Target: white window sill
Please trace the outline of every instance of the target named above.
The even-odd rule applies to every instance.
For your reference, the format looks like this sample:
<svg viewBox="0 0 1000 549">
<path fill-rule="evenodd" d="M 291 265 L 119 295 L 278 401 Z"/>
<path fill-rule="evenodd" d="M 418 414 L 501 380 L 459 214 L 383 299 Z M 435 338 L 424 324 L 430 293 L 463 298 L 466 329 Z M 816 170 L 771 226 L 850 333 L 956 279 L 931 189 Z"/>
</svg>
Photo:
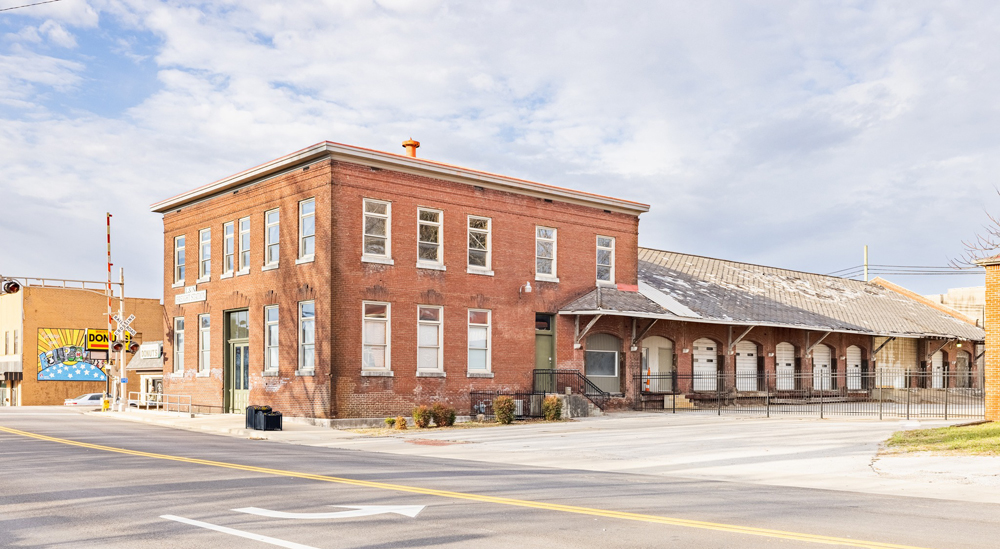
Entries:
<svg viewBox="0 0 1000 549">
<path fill-rule="evenodd" d="M 446 372 L 440 371 L 417 371 L 416 376 L 417 377 L 442 378 L 446 377 Z"/>
<path fill-rule="evenodd" d="M 295 261 L 295 265 L 300 265 L 308 263 L 313 263 L 315 258 L 314 256 L 305 256 L 307 257 L 300 258 Z"/>
<path fill-rule="evenodd" d="M 262 377 L 277 377 L 279 376 L 279 372 L 276 368 L 272 370 L 266 370 L 262 371 Z"/>
<path fill-rule="evenodd" d="M 230 271 L 220 275 L 219 279 L 225 279 L 232 278 L 235 274 L 231 271 Z"/>
<path fill-rule="evenodd" d="M 169 378 L 172 379 L 179 379 L 183 378 L 184 374 L 183 370 L 178 372 L 173 372 L 169 374 Z"/>
<path fill-rule="evenodd" d="M 366 263 L 374 263 L 379 264 L 394 265 L 394 260 L 390 258 L 386 257 L 372 256 L 362 255 L 361 262 Z"/>
<path fill-rule="evenodd" d="M 394 373 L 391 371 L 364 371 L 364 369 L 361 373 L 362 377 L 394 377 Z"/>
<path fill-rule="evenodd" d="M 475 267 L 467 267 L 467 274 L 474 274 L 488 276 L 494 276 L 494 272 L 493 270 Z"/>
<path fill-rule="evenodd" d="M 617 288 L 617 284 L 613 282 L 602 281 L 598 281 L 597 280 L 596 285 L 602 287 L 615 289 Z"/>
<path fill-rule="evenodd" d="M 313 370 L 296 370 L 294 374 L 298 377 L 310 377 L 315 376 L 315 371 Z"/>
<path fill-rule="evenodd" d="M 210 371 L 199 371 L 196 373 L 196 377 L 201 378 L 205 378 L 209 377 L 210 373 Z"/>
<path fill-rule="evenodd" d="M 250 271 L 249 267 L 236 271 L 235 276 L 239 276 L 248 275 Z"/>
<path fill-rule="evenodd" d="M 198 284 L 208 282 L 212 279 L 210 275 L 196 279 L 195 283 Z"/>
<path fill-rule="evenodd" d="M 279 265 L 276 263 L 272 264 L 269 264 L 262 266 L 261 271 L 266 271 L 278 269 Z"/>
<path fill-rule="evenodd" d="M 536 273 L 535 279 L 536 281 L 556 283 L 559 283 L 559 278 L 545 275 L 537 275 Z"/>
<path fill-rule="evenodd" d="M 171 286 L 171 288 L 180 288 L 184 287 L 185 282 L 186 281 L 182 280 L 181 281 L 173 283 Z"/>
<path fill-rule="evenodd" d="M 467 375 L 468 378 L 494 378 L 494 374 L 491 372 L 468 372 Z"/>
<path fill-rule="evenodd" d="M 419 262 L 416 264 L 416 268 L 442 271 L 446 271 L 446 266 L 440 264 L 428 263 L 423 263 Z"/>
</svg>

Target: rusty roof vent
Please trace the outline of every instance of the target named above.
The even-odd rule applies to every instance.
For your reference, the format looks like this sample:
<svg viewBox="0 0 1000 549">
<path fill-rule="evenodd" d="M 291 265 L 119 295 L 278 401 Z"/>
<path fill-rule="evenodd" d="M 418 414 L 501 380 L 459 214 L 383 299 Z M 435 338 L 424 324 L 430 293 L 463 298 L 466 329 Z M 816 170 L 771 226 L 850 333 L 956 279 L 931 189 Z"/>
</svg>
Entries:
<svg viewBox="0 0 1000 549">
<path fill-rule="evenodd" d="M 406 150 L 406 155 L 413 158 L 416 158 L 416 150 L 421 144 L 417 141 L 413 140 L 411 138 L 401 144 Z"/>
</svg>

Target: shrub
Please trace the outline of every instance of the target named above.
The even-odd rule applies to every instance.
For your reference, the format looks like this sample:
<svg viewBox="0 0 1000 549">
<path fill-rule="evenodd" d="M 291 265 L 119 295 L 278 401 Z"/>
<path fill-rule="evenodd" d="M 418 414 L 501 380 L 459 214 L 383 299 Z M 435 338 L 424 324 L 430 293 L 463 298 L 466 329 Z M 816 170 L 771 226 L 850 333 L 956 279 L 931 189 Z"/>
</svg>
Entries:
<svg viewBox="0 0 1000 549">
<path fill-rule="evenodd" d="M 397 416 L 394 420 L 394 425 L 397 430 L 407 430 L 407 422 L 405 418 L 401 416 Z"/>
<path fill-rule="evenodd" d="M 384 419 L 384 422 L 387 427 L 391 428 L 395 425 L 396 421 L 396 417 L 388 417 Z"/>
<path fill-rule="evenodd" d="M 435 425 L 441 427 L 448 427 L 454 425 L 456 417 L 456 412 L 454 408 L 440 403 L 435 403 L 431 408 L 431 412 Z"/>
<path fill-rule="evenodd" d="M 432 419 L 431 409 L 425 405 L 421 405 L 414 408 L 412 412 L 414 423 L 418 428 L 425 428 L 429 427 Z"/>
<path fill-rule="evenodd" d="M 544 418 L 548 421 L 555 421 L 561 419 L 562 409 L 562 400 L 553 395 L 545 398 L 542 404 L 542 410 Z"/>
<path fill-rule="evenodd" d="M 515 417 L 515 403 L 512 397 L 505 395 L 499 395 L 493 401 L 493 409 L 497 422 L 504 424 L 509 424 L 513 422 Z"/>
</svg>

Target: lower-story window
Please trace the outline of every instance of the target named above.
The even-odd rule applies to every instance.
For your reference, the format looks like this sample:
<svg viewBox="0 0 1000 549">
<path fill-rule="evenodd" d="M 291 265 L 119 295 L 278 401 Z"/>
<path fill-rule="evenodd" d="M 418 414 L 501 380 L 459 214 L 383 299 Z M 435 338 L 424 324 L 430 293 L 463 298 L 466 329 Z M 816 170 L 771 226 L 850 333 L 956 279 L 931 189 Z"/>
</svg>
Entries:
<svg viewBox="0 0 1000 549">
<path fill-rule="evenodd" d="M 278 305 L 265 307 L 265 370 L 270 371 L 277 371 L 279 366 L 278 357 Z"/>
<path fill-rule="evenodd" d="M 485 373 L 490 372 L 491 364 L 491 310 L 469 309 L 468 314 L 468 372 L 473 373 Z"/>
<path fill-rule="evenodd" d="M 209 314 L 203 314 L 198 316 L 199 322 L 199 372 L 205 372 L 210 370 L 210 333 L 211 323 Z"/>
<path fill-rule="evenodd" d="M 363 360 L 362 369 L 370 371 L 385 371 L 390 370 L 390 303 L 363 302 Z"/>
<path fill-rule="evenodd" d="M 418 306 L 418 350 L 417 365 L 418 371 L 441 371 L 443 366 L 441 349 L 442 339 L 442 307 Z"/>
<path fill-rule="evenodd" d="M 184 371 L 184 317 L 176 317 L 174 321 L 174 365 L 173 369 L 175 373 L 180 373 Z"/>
<path fill-rule="evenodd" d="M 299 361 L 298 368 L 300 372 L 313 372 L 315 368 L 315 305 L 313 301 L 305 301 L 299 303 Z"/>
</svg>

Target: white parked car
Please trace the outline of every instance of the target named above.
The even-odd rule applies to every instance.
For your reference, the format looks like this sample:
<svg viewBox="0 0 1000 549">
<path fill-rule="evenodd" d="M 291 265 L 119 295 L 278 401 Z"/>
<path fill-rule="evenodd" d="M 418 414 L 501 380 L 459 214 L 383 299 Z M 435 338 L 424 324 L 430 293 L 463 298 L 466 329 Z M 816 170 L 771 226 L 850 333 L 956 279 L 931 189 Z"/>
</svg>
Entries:
<svg viewBox="0 0 1000 549">
<path fill-rule="evenodd" d="M 68 406 L 81 405 L 89 405 L 100 406 L 103 393 L 92 393 L 90 394 L 85 394 L 75 398 L 69 399 L 65 399 L 64 404 Z"/>
</svg>

